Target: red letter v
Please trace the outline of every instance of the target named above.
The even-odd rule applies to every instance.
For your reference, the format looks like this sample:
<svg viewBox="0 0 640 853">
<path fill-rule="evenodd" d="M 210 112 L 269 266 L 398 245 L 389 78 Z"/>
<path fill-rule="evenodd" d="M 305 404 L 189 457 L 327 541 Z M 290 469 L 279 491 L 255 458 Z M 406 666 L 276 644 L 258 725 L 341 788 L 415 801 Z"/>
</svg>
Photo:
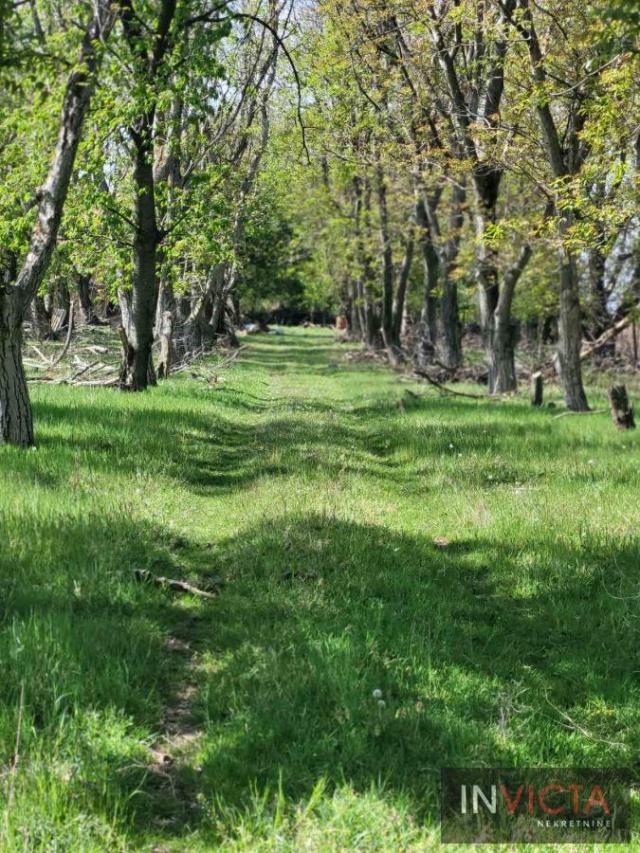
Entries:
<svg viewBox="0 0 640 853">
<path fill-rule="evenodd" d="M 514 815 L 521 800 L 524 789 L 524 785 L 521 784 L 518 788 L 514 800 L 511 800 L 509 793 L 505 785 L 501 784 L 500 786 L 502 795 L 507 809 L 511 815 Z"/>
</svg>

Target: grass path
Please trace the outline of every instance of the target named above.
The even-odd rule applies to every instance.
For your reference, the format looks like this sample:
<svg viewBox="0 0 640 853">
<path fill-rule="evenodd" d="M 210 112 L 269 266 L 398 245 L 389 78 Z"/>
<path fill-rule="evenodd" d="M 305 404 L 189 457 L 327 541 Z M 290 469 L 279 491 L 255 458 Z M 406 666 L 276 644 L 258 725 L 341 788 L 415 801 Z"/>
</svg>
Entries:
<svg viewBox="0 0 640 853">
<path fill-rule="evenodd" d="M 614 432 L 607 417 L 552 419 L 552 410 L 534 411 L 519 398 L 504 404 L 442 398 L 383 369 L 349 361 L 327 333 L 311 330 L 255 339 L 216 386 L 180 377 L 144 395 L 120 395 L 106 389 L 37 388 L 38 451 L 0 453 L 0 654 L 5 676 L 0 697 L 1 796 L 14 798 L 3 827 L 2 850 L 364 850 L 431 849 L 437 840 L 437 779 L 441 765 L 634 765 L 640 758 L 640 710 L 637 575 L 640 529 L 638 436 Z M 222 589 L 215 601 L 197 600 L 135 582 L 135 568 Z M 11 774 L 21 687 L 26 695 L 18 764 Z M 426 395 L 398 408 L 405 386 Z"/>
</svg>

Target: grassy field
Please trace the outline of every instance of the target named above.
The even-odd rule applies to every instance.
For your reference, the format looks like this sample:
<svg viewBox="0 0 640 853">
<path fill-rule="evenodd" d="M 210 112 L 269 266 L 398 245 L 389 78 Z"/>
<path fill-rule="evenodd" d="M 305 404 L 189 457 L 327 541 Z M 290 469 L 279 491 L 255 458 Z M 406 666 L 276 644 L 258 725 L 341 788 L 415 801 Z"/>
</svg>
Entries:
<svg viewBox="0 0 640 853">
<path fill-rule="evenodd" d="M 443 397 L 376 366 L 344 360 L 349 347 L 335 345 L 329 333 L 311 330 L 255 339 L 216 385 L 178 377 L 143 395 L 123 395 L 111 390 L 37 386 L 34 391 L 38 449 L 0 451 L 0 658 L 3 670 L 0 697 L 0 850 L 432 850 L 438 843 L 438 774 L 440 766 L 640 766 L 640 645 L 639 641 L 640 436 L 615 432 L 608 415 L 553 418 L 562 409 L 531 410 L 525 398 L 498 403 Z M 193 598 L 135 581 L 140 568 L 221 591 L 215 600 Z M 406 387 L 425 396 L 398 407 Z M 591 401 L 602 406 L 603 394 L 592 388 Z"/>
</svg>

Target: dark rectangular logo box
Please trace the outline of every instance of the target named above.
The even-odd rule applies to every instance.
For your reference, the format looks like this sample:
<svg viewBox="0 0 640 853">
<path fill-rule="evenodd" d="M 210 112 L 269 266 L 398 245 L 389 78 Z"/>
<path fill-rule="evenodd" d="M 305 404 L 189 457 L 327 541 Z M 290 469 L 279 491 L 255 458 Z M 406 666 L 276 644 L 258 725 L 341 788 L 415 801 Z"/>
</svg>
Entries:
<svg viewBox="0 0 640 853">
<path fill-rule="evenodd" d="M 441 843 L 569 843 L 576 844 L 628 843 L 631 837 L 629 808 L 631 773 L 628 769 L 562 768 L 494 769 L 443 768 L 441 772 Z"/>
</svg>

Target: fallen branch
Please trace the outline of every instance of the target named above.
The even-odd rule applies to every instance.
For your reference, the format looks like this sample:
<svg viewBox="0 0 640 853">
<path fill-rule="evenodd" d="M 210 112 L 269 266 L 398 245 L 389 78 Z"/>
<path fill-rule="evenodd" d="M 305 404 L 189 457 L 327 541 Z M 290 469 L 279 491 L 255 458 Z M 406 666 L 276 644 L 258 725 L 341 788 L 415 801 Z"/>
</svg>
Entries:
<svg viewBox="0 0 640 853">
<path fill-rule="evenodd" d="M 640 309 L 640 303 L 637 303 L 631 311 L 620 320 L 607 330 L 591 344 L 581 350 L 580 357 L 581 361 L 587 359 L 596 352 L 620 334 L 626 328 L 632 323 Z"/>
<path fill-rule="evenodd" d="M 186 582 L 174 579 L 154 575 L 147 570 L 137 568 L 134 572 L 137 581 L 151 583 L 162 588 L 191 594 L 209 599 L 216 599 L 216 594 L 200 589 Z"/>
<path fill-rule="evenodd" d="M 33 366 L 38 369 L 48 369 L 51 365 L 51 360 L 46 357 L 42 352 L 34 343 L 28 344 L 36 353 L 40 358 L 42 362 L 40 365 L 34 362 Z"/>
<path fill-rule="evenodd" d="M 72 382 L 88 372 L 93 368 L 103 363 L 99 360 L 84 366 L 74 374 L 68 378 L 68 382 L 72 383 Z"/>
<path fill-rule="evenodd" d="M 458 391 L 455 390 L 432 378 L 429 374 L 424 371 L 418 369 L 414 369 L 414 374 L 419 377 L 426 379 L 428 383 L 437 388 L 443 393 L 464 398 L 479 400 L 494 400 L 497 398 L 492 398 L 485 394 L 476 394 Z"/>
<path fill-rule="evenodd" d="M 45 364 L 26 357 L 23 358 L 23 363 L 26 367 L 37 370 L 48 370 L 50 366 L 49 363 Z"/>
<path fill-rule="evenodd" d="M 593 741 L 605 744 L 611 747 L 620 748 L 626 751 L 630 748 L 627 743 L 612 741 L 599 737 L 595 735 L 571 718 L 568 714 L 551 702 L 545 690 L 545 699 L 551 708 L 565 721 L 562 725 L 571 730 L 579 732 L 583 736 Z"/>
<path fill-rule="evenodd" d="M 117 385 L 120 380 L 116 377 L 108 377 L 104 379 L 96 380 L 79 380 L 72 377 L 65 377 L 61 378 L 51 377 L 28 377 L 27 382 L 35 384 L 69 385 L 91 387 L 105 387 Z M 113 372 L 117 368 L 110 367 L 109 369 Z"/>
<path fill-rule="evenodd" d="M 640 310 L 640 303 L 637 303 L 630 312 L 608 329 L 594 341 L 589 344 L 583 346 L 580 353 L 580 361 L 586 361 L 608 343 L 613 340 L 633 322 Z M 556 365 L 554 356 L 554 362 L 545 364 L 538 370 L 546 377 L 550 377 L 557 372 Z"/>
<path fill-rule="evenodd" d="M 70 384 L 87 387 L 111 387 L 117 385 L 120 381 L 118 377 L 113 377 L 100 380 L 96 380 L 76 381 Z"/>
<path fill-rule="evenodd" d="M 176 367 L 171 370 L 173 374 L 179 373 L 188 370 L 193 363 L 198 359 L 209 352 L 205 347 L 201 347 L 183 358 L 181 362 Z M 235 350 L 221 361 L 212 365 L 206 365 L 206 370 L 210 373 L 227 366 L 237 358 L 240 353 L 248 347 L 244 345 Z M 198 377 L 202 379 L 207 377 Z"/>
</svg>

